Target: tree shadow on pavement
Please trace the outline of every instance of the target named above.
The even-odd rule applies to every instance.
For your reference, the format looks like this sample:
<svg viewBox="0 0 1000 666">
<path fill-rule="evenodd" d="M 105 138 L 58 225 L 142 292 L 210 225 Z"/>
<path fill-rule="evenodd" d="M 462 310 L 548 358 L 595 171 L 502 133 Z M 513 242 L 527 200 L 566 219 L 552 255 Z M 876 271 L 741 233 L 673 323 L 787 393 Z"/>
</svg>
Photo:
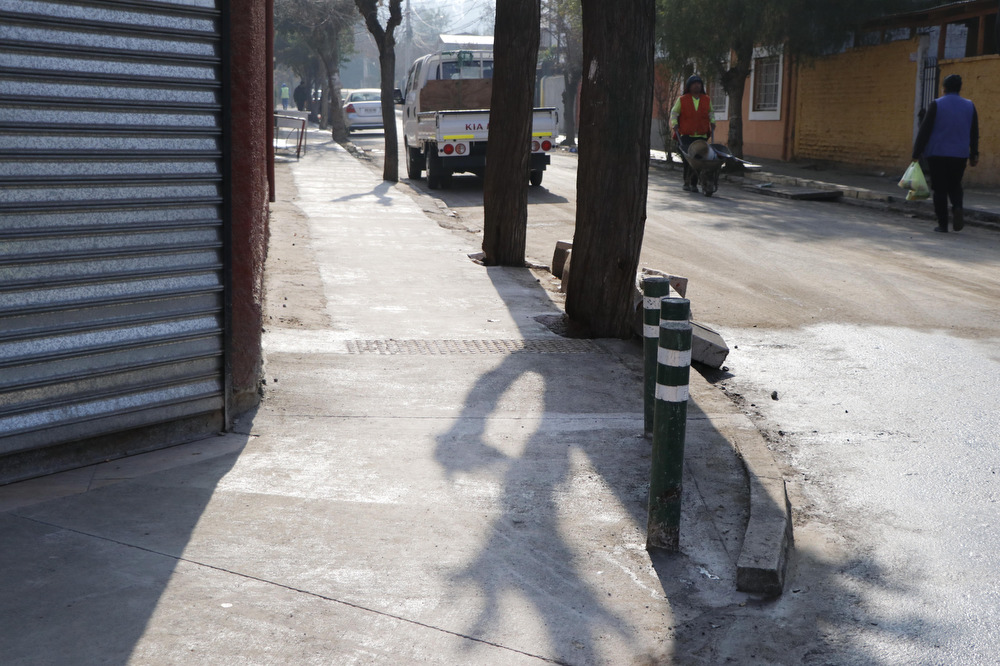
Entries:
<svg viewBox="0 0 1000 666">
<path fill-rule="evenodd" d="M 454 174 L 449 189 L 427 190 L 426 181 L 418 181 L 419 185 L 411 181 L 411 186 L 420 191 L 430 194 L 444 202 L 448 207 L 456 209 L 478 207 L 482 207 L 483 183 L 483 178 L 469 174 Z M 528 187 L 528 204 L 564 204 L 570 202 L 567 198 L 551 191 L 543 185 L 539 187 Z"/>
<path fill-rule="evenodd" d="M 341 203 L 355 200 L 368 198 L 374 196 L 379 204 L 390 208 L 393 204 L 393 199 L 386 194 L 394 187 L 394 183 L 386 181 L 382 181 L 370 191 L 345 195 L 332 200 L 334 202 Z"/>
<path fill-rule="evenodd" d="M 566 664 L 604 663 L 623 646 L 639 647 L 634 641 L 638 635 L 633 618 L 627 617 L 610 597 L 618 590 L 585 577 L 582 570 L 601 570 L 614 566 L 605 559 L 608 545 L 626 524 L 618 507 L 601 505 L 613 499 L 591 460 L 599 443 L 607 444 L 607 454 L 641 450 L 646 445 L 634 436 L 634 408 L 619 397 L 617 388 L 633 379 L 624 372 L 608 377 L 612 365 L 596 345 L 590 352 L 541 354 L 525 351 L 508 354 L 476 379 L 450 429 L 437 437 L 435 458 L 452 481 L 488 475 L 500 488 L 478 555 L 452 577 L 453 584 L 477 600 L 480 609 L 463 632 Z M 526 338 L 550 337 L 550 333 L 523 312 L 555 311 L 527 269 L 486 268 L 502 297 L 512 292 L 511 283 L 517 283 L 518 299 L 507 301 Z M 529 284 L 535 289 L 536 304 L 525 303 L 523 287 Z M 538 620 L 524 633 L 511 629 L 530 617 Z M 615 465 L 624 466 L 627 454 Z M 587 544 L 600 533 L 604 538 Z"/>
<path fill-rule="evenodd" d="M 931 641 L 920 632 L 930 629 L 915 615 L 892 623 L 874 618 L 864 607 L 864 594 L 907 593 L 885 590 L 873 560 L 820 544 L 811 530 L 790 561 L 785 595 L 769 600 L 735 590 L 735 571 L 746 523 L 746 480 L 737 456 L 697 402 L 690 404 L 681 554 L 646 553 L 645 532 L 650 444 L 642 435 L 641 356 L 621 341 L 598 341 L 597 351 L 581 354 L 511 353 L 477 377 L 450 429 L 437 437 L 435 459 L 453 482 L 497 483 L 499 495 L 477 555 L 451 577 L 458 596 L 471 594 L 480 606 L 464 633 L 562 663 L 807 664 L 876 662 L 885 645 L 907 645 L 911 654 L 923 654 Z M 533 286 L 537 295 L 535 312 L 556 308 L 525 270 L 492 268 L 488 271 L 501 297 L 510 291 L 510 280 Z M 526 337 L 544 336 L 524 312 L 524 293 L 507 304 Z M 529 431 L 518 448 L 512 422 Z M 863 593 L 851 571 L 867 571 Z M 530 630 L 517 630 L 529 618 Z"/>
</svg>

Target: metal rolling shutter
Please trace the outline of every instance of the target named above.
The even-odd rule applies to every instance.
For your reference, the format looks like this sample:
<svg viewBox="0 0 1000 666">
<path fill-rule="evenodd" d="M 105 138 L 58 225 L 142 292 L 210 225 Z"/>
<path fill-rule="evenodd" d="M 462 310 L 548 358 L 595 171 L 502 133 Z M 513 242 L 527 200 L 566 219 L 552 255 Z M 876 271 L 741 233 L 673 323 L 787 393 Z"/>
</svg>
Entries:
<svg viewBox="0 0 1000 666">
<path fill-rule="evenodd" d="M 226 207 L 223 168 L 222 16 L 216 0 L 124 1 L 0 0 L 0 457 L 224 410 L 224 220 Z"/>
</svg>

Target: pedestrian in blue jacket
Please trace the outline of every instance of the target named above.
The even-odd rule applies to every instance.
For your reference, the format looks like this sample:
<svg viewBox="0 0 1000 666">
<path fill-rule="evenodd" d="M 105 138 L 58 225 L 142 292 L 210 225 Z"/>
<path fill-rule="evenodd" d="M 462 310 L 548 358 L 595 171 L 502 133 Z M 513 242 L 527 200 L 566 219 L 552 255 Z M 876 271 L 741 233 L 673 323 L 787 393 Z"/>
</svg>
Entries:
<svg viewBox="0 0 1000 666">
<path fill-rule="evenodd" d="M 962 80 L 958 74 L 951 74 L 943 82 L 944 95 L 931 102 L 921 123 L 913 149 L 913 160 L 917 161 L 922 156 L 926 156 L 938 225 L 934 230 L 940 232 L 948 232 L 948 200 L 952 205 L 952 222 L 955 232 L 964 227 L 962 180 L 967 163 L 975 168 L 979 157 L 979 139 L 978 116 L 975 106 L 971 101 L 960 96 Z"/>
</svg>

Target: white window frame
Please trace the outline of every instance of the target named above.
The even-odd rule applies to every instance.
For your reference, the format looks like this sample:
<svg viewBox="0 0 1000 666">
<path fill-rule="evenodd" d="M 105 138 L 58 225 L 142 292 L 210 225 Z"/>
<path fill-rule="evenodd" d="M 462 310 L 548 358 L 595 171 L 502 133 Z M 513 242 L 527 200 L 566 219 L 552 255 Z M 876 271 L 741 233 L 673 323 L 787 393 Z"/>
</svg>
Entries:
<svg viewBox="0 0 1000 666">
<path fill-rule="evenodd" d="M 720 83 L 714 83 L 710 86 L 713 90 L 717 85 L 718 90 L 722 92 L 721 100 L 712 95 L 712 90 L 707 91 L 712 101 L 712 105 L 715 115 L 716 122 L 727 121 L 729 118 L 728 110 L 729 106 L 729 96 L 725 92 Z"/>
<path fill-rule="evenodd" d="M 772 121 L 781 119 L 781 109 L 782 103 L 784 70 L 783 55 L 783 49 L 755 48 L 753 55 L 754 65 L 751 70 L 749 90 L 750 94 L 749 105 L 749 121 Z M 755 79 L 756 71 L 756 62 L 758 58 L 767 58 L 770 57 L 778 57 L 778 75 L 777 106 L 776 110 L 760 111 L 754 111 L 756 87 Z"/>
</svg>

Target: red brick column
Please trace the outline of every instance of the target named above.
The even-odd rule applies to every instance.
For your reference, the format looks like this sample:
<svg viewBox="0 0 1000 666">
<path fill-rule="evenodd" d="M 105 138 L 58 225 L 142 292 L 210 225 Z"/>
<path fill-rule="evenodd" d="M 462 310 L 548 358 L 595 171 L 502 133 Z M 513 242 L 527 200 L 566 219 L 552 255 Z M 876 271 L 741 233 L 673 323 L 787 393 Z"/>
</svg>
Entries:
<svg viewBox="0 0 1000 666">
<path fill-rule="evenodd" d="M 232 314 L 230 334 L 230 414 L 237 414 L 257 404 L 262 363 L 261 334 L 263 319 L 263 270 L 267 251 L 269 190 L 267 175 L 267 161 L 270 150 L 266 137 L 270 119 L 267 85 L 270 78 L 270 65 L 267 61 L 268 45 L 268 13 L 273 9 L 269 0 L 230 0 L 231 101 L 231 237 L 231 284 Z"/>
</svg>

